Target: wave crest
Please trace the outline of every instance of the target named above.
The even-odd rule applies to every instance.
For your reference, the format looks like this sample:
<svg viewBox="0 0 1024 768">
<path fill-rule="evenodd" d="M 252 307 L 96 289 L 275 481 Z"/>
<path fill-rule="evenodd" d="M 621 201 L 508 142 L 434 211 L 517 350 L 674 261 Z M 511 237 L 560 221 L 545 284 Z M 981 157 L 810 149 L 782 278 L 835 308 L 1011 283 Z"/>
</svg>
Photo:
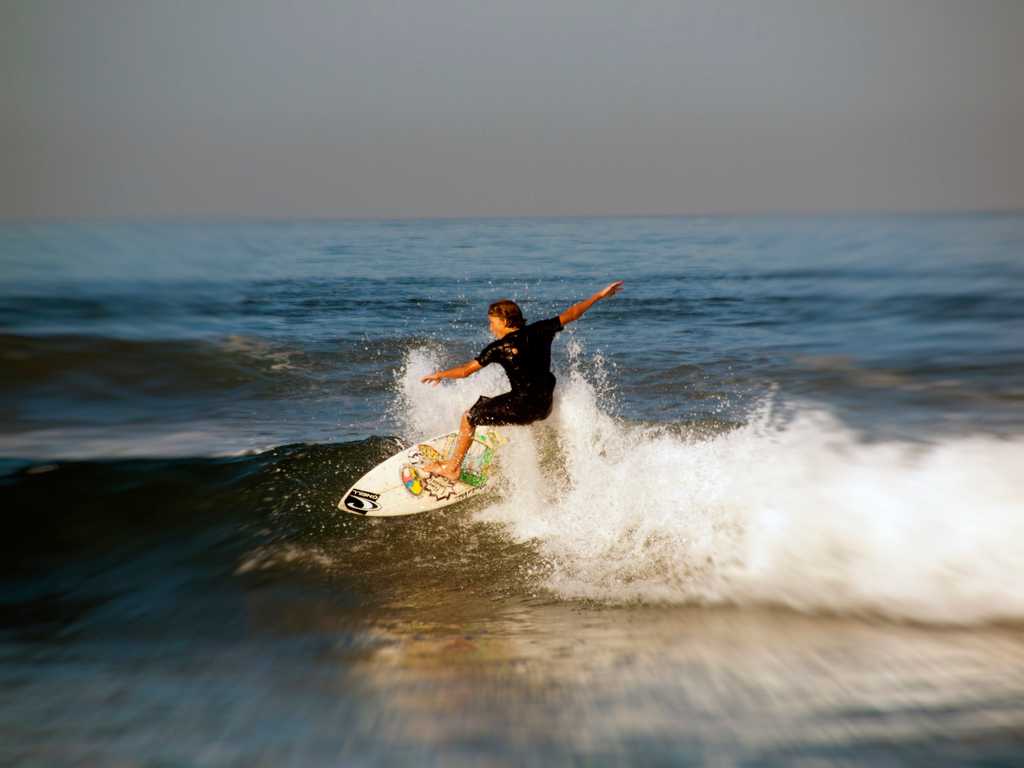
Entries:
<svg viewBox="0 0 1024 768">
<path fill-rule="evenodd" d="M 570 347 L 570 370 L 560 372 L 554 412 L 545 424 L 512 429 L 513 441 L 503 455 L 504 494 L 491 505 L 475 513 L 477 520 L 501 523 L 516 541 L 532 540 L 551 567 L 545 586 L 558 596 L 616 602 L 772 603 L 808 610 L 879 614 L 916 620 L 959 623 L 1024 617 L 1024 489 L 1024 440 L 986 436 L 937 438 L 935 443 L 871 442 L 819 406 L 791 406 L 784 417 L 770 397 L 744 426 L 713 432 L 633 425 L 613 415 L 600 363 L 581 372 L 579 347 Z M 399 406 L 409 432 L 418 436 L 454 429 L 460 412 L 479 394 L 502 390 L 500 370 L 436 390 L 419 383 L 419 377 L 436 367 L 436 353 L 413 349 L 398 380 Z"/>
</svg>

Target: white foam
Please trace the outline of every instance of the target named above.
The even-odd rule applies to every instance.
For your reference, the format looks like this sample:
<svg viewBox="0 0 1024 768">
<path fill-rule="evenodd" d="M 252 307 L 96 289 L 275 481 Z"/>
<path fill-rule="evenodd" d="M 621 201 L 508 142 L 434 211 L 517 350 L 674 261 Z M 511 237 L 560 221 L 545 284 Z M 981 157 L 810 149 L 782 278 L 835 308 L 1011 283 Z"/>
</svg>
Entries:
<svg viewBox="0 0 1024 768">
<path fill-rule="evenodd" d="M 444 367 L 453 367 L 458 363 L 443 364 L 436 349 L 412 349 L 406 355 L 405 364 L 399 372 L 396 380 L 397 396 L 393 414 L 397 423 L 402 427 L 405 438 L 412 441 L 425 439 L 457 429 L 462 412 L 469 408 L 480 394 L 492 394 L 500 391 L 502 371 L 495 365 L 479 372 L 470 378 L 459 380 L 447 380 L 441 384 L 422 383 L 421 378 Z"/>
<path fill-rule="evenodd" d="M 926 621 L 965 622 L 1024 617 L 1024 440 L 987 436 L 945 438 L 931 445 L 868 442 L 824 410 L 806 407 L 789 420 L 773 418 L 770 405 L 744 427 L 714 437 L 686 438 L 673 431 L 626 424 L 602 407 L 600 372 L 589 381 L 576 366 L 560 374 L 555 407 L 546 427 L 519 428 L 504 457 L 505 497 L 478 513 L 478 519 L 502 523 L 516 540 L 532 540 L 552 567 L 546 586 L 558 596 L 612 601 L 779 603 L 802 609 L 877 613 Z M 418 381 L 437 365 L 436 355 L 420 350 L 411 352 L 399 380 L 399 402 L 410 439 L 449 431 L 477 395 L 498 393 L 508 385 L 496 366 L 464 381 L 434 389 Z M 555 434 L 559 460 L 543 462 L 546 435 Z"/>
<path fill-rule="evenodd" d="M 184 426 L 177 429 L 157 425 L 141 430 L 137 425 L 132 427 L 66 427 L 43 429 L 0 435 L 0 455 L 39 460 L 91 460 L 145 458 L 225 457 L 258 454 L 280 445 L 283 441 L 271 441 L 261 435 L 250 435 L 228 425 L 204 422 Z"/>
</svg>

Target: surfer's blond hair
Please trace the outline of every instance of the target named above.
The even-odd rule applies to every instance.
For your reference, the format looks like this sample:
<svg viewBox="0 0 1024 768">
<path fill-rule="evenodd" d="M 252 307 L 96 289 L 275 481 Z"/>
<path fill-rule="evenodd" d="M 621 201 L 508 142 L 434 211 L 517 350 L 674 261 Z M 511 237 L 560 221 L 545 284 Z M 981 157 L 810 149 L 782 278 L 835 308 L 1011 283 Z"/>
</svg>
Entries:
<svg viewBox="0 0 1024 768">
<path fill-rule="evenodd" d="M 503 299 L 489 305 L 488 312 L 488 316 L 493 316 L 498 317 L 504 320 L 507 327 L 511 329 L 517 329 L 522 327 L 525 323 L 520 307 L 513 300 Z"/>
</svg>

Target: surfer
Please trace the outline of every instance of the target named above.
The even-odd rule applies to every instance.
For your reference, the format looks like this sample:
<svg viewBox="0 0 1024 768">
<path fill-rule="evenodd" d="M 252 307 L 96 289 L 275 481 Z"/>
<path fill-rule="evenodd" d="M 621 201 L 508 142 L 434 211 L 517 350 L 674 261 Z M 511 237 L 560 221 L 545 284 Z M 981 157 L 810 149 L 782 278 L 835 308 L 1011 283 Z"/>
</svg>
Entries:
<svg viewBox="0 0 1024 768">
<path fill-rule="evenodd" d="M 545 418 L 550 414 L 556 380 L 551 370 L 551 345 L 555 335 L 569 323 L 577 320 L 597 302 L 618 292 L 624 281 L 616 281 L 587 299 L 573 305 L 559 315 L 527 325 L 516 302 L 506 299 L 492 303 L 488 310 L 489 329 L 496 339 L 471 361 L 463 365 L 423 377 L 422 382 L 436 384 L 444 378 L 456 379 L 468 377 L 491 363 L 498 363 L 504 368 L 511 385 L 511 391 L 492 398 L 482 395 L 462 417 L 459 435 L 453 455 L 447 461 L 429 463 L 422 468 L 426 471 L 453 480 L 459 480 L 463 460 L 471 444 L 476 427 L 484 425 L 526 425 Z"/>
</svg>

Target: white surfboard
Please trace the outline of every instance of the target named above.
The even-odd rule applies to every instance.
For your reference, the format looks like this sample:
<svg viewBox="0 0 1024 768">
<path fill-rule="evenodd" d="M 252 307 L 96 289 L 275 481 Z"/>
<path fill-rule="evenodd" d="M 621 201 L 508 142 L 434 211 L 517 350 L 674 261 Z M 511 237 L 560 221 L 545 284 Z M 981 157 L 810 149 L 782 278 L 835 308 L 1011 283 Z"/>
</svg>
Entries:
<svg viewBox="0 0 1024 768">
<path fill-rule="evenodd" d="M 421 468 L 432 461 L 443 460 L 450 456 L 454 448 L 458 433 L 454 432 L 419 443 L 407 448 L 384 461 L 357 480 L 338 503 L 338 509 L 360 515 L 385 517 L 414 514 L 439 509 L 473 496 L 491 485 L 495 474 L 498 447 L 508 441 L 492 428 L 478 429 L 464 461 L 459 482 L 425 472 Z"/>
</svg>

